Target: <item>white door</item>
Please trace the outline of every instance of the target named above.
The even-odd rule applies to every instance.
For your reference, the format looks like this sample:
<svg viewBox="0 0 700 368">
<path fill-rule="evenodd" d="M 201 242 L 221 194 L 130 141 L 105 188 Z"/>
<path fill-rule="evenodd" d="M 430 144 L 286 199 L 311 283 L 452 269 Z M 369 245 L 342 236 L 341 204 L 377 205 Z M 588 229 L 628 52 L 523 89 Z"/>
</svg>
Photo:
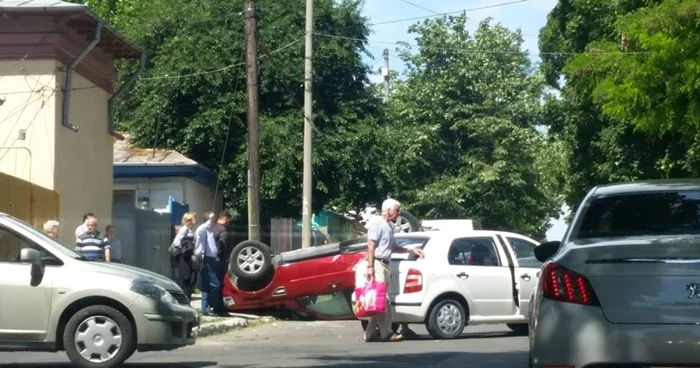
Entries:
<svg viewBox="0 0 700 368">
<path fill-rule="evenodd" d="M 448 265 L 451 276 L 461 288 L 465 295 L 472 301 L 471 316 L 478 316 L 491 317 L 512 315 L 514 306 L 512 291 L 511 274 L 506 262 L 500 258 L 496 246 L 496 240 L 494 236 L 475 236 L 458 238 L 453 241 L 448 252 Z"/>
<path fill-rule="evenodd" d="M 516 276 L 520 285 L 519 289 L 520 309 L 520 314 L 526 316 L 528 315 L 530 299 L 539 279 L 540 271 L 543 263 L 537 260 L 534 255 L 534 249 L 537 244 L 533 242 L 520 238 L 510 236 L 506 236 L 506 238 L 516 256 L 517 263 L 516 270 Z"/>
<path fill-rule="evenodd" d="M 31 265 L 18 262 L 22 248 L 31 248 L 39 250 L 43 256 L 52 257 L 35 244 L 15 233 L 0 226 L 0 276 L 0 318 L 0 344 L 40 341 L 45 339 L 49 319 L 52 293 L 51 280 L 55 270 L 48 270 L 49 267 L 45 267 L 44 276 L 39 284 L 32 286 Z"/>
</svg>

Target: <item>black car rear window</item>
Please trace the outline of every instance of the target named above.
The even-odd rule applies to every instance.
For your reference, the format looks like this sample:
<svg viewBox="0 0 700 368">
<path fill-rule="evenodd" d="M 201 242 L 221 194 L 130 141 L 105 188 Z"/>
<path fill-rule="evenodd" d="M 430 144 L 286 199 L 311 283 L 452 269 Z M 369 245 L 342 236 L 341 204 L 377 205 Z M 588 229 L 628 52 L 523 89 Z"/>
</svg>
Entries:
<svg viewBox="0 0 700 368">
<path fill-rule="evenodd" d="M 695 234 L 700 234 L 700 191 L 675 191 L 673 192 L 660 192 L 618 195 L 595 199 L 590 204 L 584 216 L 576 238 L 584 238 L 656 235 Z"/>
</svg>

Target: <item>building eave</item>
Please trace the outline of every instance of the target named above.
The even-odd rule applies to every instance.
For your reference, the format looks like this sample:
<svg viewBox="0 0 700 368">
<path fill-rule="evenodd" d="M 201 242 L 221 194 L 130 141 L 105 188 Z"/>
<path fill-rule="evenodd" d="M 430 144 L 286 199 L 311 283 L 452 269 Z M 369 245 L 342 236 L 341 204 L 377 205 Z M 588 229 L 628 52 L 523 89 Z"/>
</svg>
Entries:
<svg viewBox="0 0 700 368">
<path fill-rule="evenodd" d="M 73 4 L 69 5 L 45 6 L 2 6 L 2 1 L 0 1 L 0 16 L 5 15 L 37 15 L 48 14 L 65 16 L 69 26 L 75 28 L 78 33 L 87 37 L 89 41 L 94 32 L 97 23 L 101 23 L 106 37 L 96 46 L 100 47 L 113 57 L 117 59 L 125 59 L 132 60 L 139 59 L 143 51 L 137 46 L 125 38 L 124 36 L 86 5 Z"/>
<path fill-rule="evenodd" d="M 182 177 L 187 178 L 206 186 L 211 189 L 216 185 L 216 178 L 213 173 L 201 164 L 197 164 L 193 165 L 189 164 L 153 163 L 132 163 L 116 164 L 113 165 L 113 176 L 115 179 L 120 178 L 153 178 Z"/>
</svg>

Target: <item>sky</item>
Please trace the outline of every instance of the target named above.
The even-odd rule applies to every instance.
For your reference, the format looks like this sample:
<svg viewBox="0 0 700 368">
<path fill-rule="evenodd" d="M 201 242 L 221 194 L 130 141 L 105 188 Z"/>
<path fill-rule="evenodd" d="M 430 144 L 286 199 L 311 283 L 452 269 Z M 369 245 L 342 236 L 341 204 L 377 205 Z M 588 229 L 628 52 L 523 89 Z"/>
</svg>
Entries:
<svg viewBox="0 0 700 368">
<path fill-rule="evenodd" d="M 449 0 L 365 0 L 364 15 L 370 19 L 370 23 L 376 23 L 416 17 L 433 16 L 439 14 L 492 6 L 486 9 L 467 11 L 468 20 L 468 30 L 474 31 L 479 22 L 491 16 L 493 23 L 500 23 L 510 29 L 521 29 L 524 41 L 523 49 L 533 53 L 530 58 L 534 62 L 539 62 L 537 38 L 540 30 L 545 24 L 547 15 L 556 4 L 558 0 L 529 0 L 524 2 L 492 7 L 495 5 L 514 2 L 518 0 L 469 0 L 465 1 Z M 408 26 L 419 21 L 413 20 L 404 22 L 374 25 L 369 40 L 369 49 L 374 58 L 366 57 L 366 62 L 376 70 L 382 65 L 382 50 L 388 47 L 390 69 L 402 73 L 405 68 L 402 62 L 396 55 L 394 43 L 398 41 L 404 41 L 410 44 L 415 44 L 414 36 L 407 33 Z M 561 219 L 551 219 L 552 226 L 547 233 L 547 238 L 551 240 L 560 240 L 566 228 L 566 223 Z M 381 80 L 381 76 L 377 74 L 372 76 L 373 81 L 377 82 Z M 569 209 L 565 207 L 561 209 L 565 212 Z"/>
</svg>

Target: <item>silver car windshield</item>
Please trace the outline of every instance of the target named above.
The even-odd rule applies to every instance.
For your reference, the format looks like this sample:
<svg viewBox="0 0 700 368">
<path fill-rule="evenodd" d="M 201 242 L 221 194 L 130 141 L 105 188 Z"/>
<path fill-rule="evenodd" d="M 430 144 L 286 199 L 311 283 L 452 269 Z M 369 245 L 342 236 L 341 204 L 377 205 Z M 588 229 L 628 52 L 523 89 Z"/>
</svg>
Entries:
<svg viewBox="0 0 700 368">
<path fill-rule="evenodd" d="M 83 258 L 82 256 L 71 249 L 65 246 L 53 238 L 49 236 L 29 225 L 23 222 L 9 216 L 4 218 L 9 222 L 18 227 L 20 227 L 24 230 L 39 238 L 44 242 L 52 245 L 51 249 L 47 249 L 47 250 L 61 253 L 72 258 L 79 259 Z"/>
<path fill-rule="evenodd" d="M 584 214 L 580 228 L 574 238 L 578 239 L 593 238 L 642 236 L 695 235 L 700 234 L 700 191 L 668 191 L 660 192 L 640 193 L 617 195 L 593 199 Z"/>
</svg>

